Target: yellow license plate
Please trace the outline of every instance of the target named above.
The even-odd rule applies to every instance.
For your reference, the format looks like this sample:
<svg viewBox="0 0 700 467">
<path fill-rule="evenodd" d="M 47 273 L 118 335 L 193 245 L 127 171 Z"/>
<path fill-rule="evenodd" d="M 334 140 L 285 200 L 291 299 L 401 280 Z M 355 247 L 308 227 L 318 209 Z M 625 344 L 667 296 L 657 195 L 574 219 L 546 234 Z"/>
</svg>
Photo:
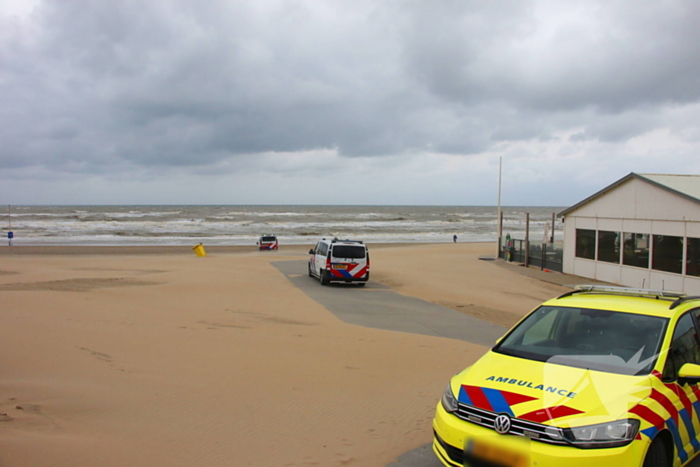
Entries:
<svg viewBox="0 0 700 467">
<path fill-rule="evenodd" d="M 340 264 L 342 265 L 335 265 L 334 268 L 338 270 L 346 270 L 348 266 Z"/>
<path fill-rule="evenodd" d="M 471 440 L 467 446 L 466 451 L 474 459 L 491 463 L 496 466 L 509 467 L 529 467 L 529 457 L 523 452 L 518 452 L 518 450 L 514 450 L 512 446 L 502 446 L 496 441 L 489 440 L 489 443 L 482 440 Z"/>
</svg>

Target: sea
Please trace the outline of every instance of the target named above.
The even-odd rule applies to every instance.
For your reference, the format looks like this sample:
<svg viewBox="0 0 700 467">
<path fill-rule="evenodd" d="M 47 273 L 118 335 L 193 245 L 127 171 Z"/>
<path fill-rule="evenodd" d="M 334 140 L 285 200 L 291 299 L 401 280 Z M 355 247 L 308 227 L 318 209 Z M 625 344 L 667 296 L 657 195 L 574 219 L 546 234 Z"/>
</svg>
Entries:
<svg viewBox="0 0 700 467">
<path fill-rule="evenodd" d="M 362 240 L 368 243 L 433 243 L 452 242 L 455 234 L 459 242 L 489 242 L 497 240 L 498 208 L 494 206 L 384 206 L 236 205 L 50 206 L 13 206 L 0 213 L 0 226 L 14 233 L 13 245 L 155 246 L 177 246 L 201 243 L 205 245 L 254 245 L 261 235 L 276 235 L 281 245 L 315 244 L 320 238 L 332 238 Z M 503 235 L 524 239 L 527 226 L 526 217 L 529 212 L 529 229 L 531 242 L 551 234 L 552 215 L 566 209 L 562 207 L 503 207 Z M 557 218 L 554 227 L 555 238 L 562 237 L 562 225 Z"/>
</svg>

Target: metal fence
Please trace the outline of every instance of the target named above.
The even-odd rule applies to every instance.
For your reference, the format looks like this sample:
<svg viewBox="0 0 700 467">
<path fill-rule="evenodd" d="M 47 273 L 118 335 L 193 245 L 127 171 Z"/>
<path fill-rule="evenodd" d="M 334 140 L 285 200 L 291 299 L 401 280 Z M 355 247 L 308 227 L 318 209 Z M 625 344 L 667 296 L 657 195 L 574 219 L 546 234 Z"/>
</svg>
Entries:
<svg viewBox="0 0 700 467">
<path fill-rule="evenodd" d="M 562 272 L 563 268 L 563 242 L 557 241 L 550 243 L 536 243 L 530 242 L 528 252 L 527 241 L 520 239 L 515 239 L 504 237 L 500 241 L 499 257 L 507 261 L 522 263 L 532 267 L 536 267 L 553 271 Z"/>
</svg>

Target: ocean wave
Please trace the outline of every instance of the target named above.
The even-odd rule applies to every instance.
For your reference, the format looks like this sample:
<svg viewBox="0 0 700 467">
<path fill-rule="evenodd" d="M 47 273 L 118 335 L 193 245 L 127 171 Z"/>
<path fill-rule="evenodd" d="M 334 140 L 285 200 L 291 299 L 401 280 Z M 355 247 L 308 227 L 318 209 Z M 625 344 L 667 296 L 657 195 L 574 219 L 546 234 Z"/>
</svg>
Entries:
<svg viewBox="0 0 700 467">
<path fill-rule="evenodd" d="M 199 206 L 149 207 L 119 206 L 43 207 L 18 207 L 6 221 L 11 221 L 17 244 L 28 241 L 34 244 L 139 244 L 170 245 L 187 244 L 198 238 L 224 245 L 254 244 L 262 233 L 272 232 L 288 244 L 314 243 L 315 237 L 359 238 L 377 242 L 441 242 L 457 234 L 461 241 L 494 241 L 498 224 L 496 207 L 438 207 L 374 206 L 370 208 L 359 206 L 267 206 L 263 208 L 252 206 Z M 552 208 L 524 208 L 504 210 L 504 232 L 516 237 L 523 237 L 526 228 L 525 213 L 530 212 L 530 238 L 541 236 L 551 220 Z"/>
</svg>

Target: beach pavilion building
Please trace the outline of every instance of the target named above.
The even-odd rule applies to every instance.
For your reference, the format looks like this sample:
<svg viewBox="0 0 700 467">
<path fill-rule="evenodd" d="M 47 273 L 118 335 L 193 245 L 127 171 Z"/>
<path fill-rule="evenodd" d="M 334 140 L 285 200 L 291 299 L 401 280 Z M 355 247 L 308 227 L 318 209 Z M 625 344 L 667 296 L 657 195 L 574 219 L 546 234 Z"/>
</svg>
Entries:
<svg viewBox="0 0 700 467">
<path fill-rule="evenodd" d="M 631 173 L 559 214 L 564 222 L 563 272 L 570 274 L 631 287 L 685 292 L 694 295 L 700 295 L 700 175 L 671 175 Z"/>
</svg>

